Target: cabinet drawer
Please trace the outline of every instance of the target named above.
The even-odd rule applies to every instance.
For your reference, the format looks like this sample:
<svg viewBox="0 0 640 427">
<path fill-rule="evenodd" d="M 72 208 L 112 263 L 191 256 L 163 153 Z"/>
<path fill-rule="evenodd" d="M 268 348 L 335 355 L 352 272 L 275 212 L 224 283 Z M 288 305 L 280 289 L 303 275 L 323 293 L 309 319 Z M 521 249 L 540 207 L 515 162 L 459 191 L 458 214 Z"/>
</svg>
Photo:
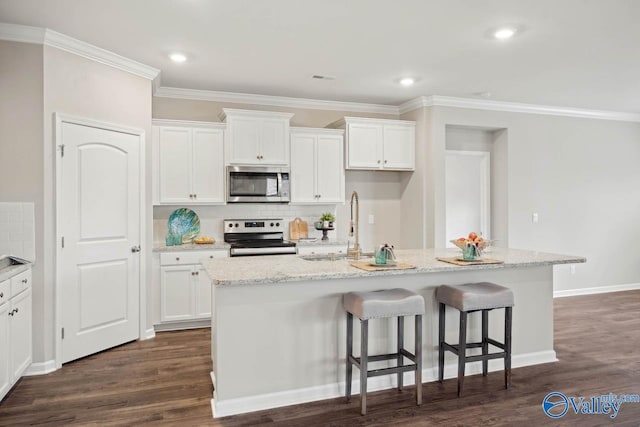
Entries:
<svg viewBox="0 0 640 427">
<path fill-rule="evenodd" d="M 160 253 L 160 266 L 171 265 L 178 265 L 199 264 L 203 259 L 224 258 L 229 256 L 229 251 L 221 249 L 220 250 L 208 251 L 192 251 L 176 252 Z"/>
<path fill-rule="evenodd" d="M 31 286 L 31 270 L 27 270 L 11 278 L 11 295 L 12 297 L 17 295 Z"/>
<path fill-rule="evenodd" d="M 10 280 L 5 280 L 7 281 L 0 282 L 0 305 L 1 305 L 8 301 L 10 297 Z"/>
<path fill-rule="evenodd" d="M 334 253 L 337 254 L 346 254 L 347 250 L 347 245 L 318 245 L 316 246 L 310 246 L 298 247 L 298 255 L 314 255 Z"/>
</svg>

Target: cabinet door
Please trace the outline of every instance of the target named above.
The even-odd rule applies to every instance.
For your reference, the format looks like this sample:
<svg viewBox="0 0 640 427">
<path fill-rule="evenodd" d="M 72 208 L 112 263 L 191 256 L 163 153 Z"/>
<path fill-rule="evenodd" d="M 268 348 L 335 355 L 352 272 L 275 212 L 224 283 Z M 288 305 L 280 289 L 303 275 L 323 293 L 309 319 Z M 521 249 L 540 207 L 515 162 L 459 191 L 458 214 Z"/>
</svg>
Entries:
<svg viewBox="0 0 640 427">
<path fill-rule="evenodd" d="M 28 289 L 21 294 L 13 298 L 10 304 L 13 315 L 9 316 L 10 354 L 10 374 L 13 383 L 20 378 L 32 361 L 32 320 L 31 297 L 31 289 Z"/>
<path fill-rule="evenodd" d="M 315 181 L 316 174 L 315 147 L 317 136 L 310 134 L 298 134 L 292 135 L 291 142 L 291 203 L 317 203 Z"/>
<path fill-rule="evenodd" d="M 382 167 L 382 125 L 372 124 L 350 123 L 347 128 L 348 150 L 347 154 L 348 160 L 347 169 L 378 169 Z"/>
<path fill-rule="evenodd" d="M 9 316 L 10 309 L 10 305 L 8 302 L 0 305 L 0 400 L 8 392 L 11 387 L 11 383 L 9 363 L 10 354 L 9 322 L 11 316 Z"/>
<path fill-rule="evenodd" d="M 186 266 L 181 266 L 161 267 L 161 321 L 166 322 L 166 321 L 187 320 L 193 318 L 195 297 L 193 287 L 194 269 L 191 264 Z"/>
<path fill-rule="evenodd" d="M 224 159 L 223 154 L 224 138 L 224 132 L 220 129 L 193 129 L 193 182 L 192 191 L 195 196 L 193 200 L 198 203 L 224 203 Z"/>
<path fill-rule="evenodd" d="M 411 126 L 388 125 L 384 125 L 383 146 L 383 167 L 386 169 L 405 169 L 414 170 L 415 135 L 415 128 Z"/>
<path fill-rule="evenodd" d="M 261 164 L 268 164 L 289 165 L 289 160 L 288 140 L 289 128 L 288 120 L 278 119 L 262 119 L 261 152 Z"/>
<path fill-rule="evenodd" d="M 344 176 L 343 153 L 343 144 L 342 137 L 338 136 L 329 136 L 319 135 L 316 148 L 316 185 L 319 203 L 339 203 L 344 202 Z"/>
<path fill-rule="evenodd" d="M 260 164 L 260 148 L 261 120 L 256 118 L 234 117 L 228 120 L 229 163 L 234 164 Z"/>
<path fill-rule="evenodd" d="M 195 317 L 200 318 L 207 318 L 211 317 L 211 306 L 212 282 L 203 266 L 196 269 L 197 275 L 195 281 L 196 297 L 195 308 L 196 306 Z"/>
<path fill-rule="evenodd" d="M 159 133 L 159 193 L 160 203 L 181 203 L 193 201 L 188 195 L 192 194 L 191 190 L 192 168 L 192 155 L 191 130 L 184 128 L 175 128 L 161 127 Z"/>
</svg>

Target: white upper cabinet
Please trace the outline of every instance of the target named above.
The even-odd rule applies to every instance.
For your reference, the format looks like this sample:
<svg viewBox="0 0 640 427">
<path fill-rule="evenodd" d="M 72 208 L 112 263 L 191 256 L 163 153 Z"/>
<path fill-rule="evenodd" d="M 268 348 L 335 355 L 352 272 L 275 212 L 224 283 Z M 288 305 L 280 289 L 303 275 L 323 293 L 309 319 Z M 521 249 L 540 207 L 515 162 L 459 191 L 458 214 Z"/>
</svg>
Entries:
<svg viewBox="0 0 640 427">
<path fill-rule="evenodd" d="M 227 136 L 226 140 L 228 157 L 227 164 L 236 165 L 273 165 L 288 166 L 290 157 L 289 144 L 289 123 L 293 114 L 287 113 L 248 110 L 224 109 L 221 118 L 227 122 Z"/>
<path fill-rule="evenodd" d="M 346 130 L 346 169 L 383 170 L 415 170 L 415 122 L 409 121 L 348 117 L 332 125 Z"/>
<path fill-rule="evenodd" d="M 154 204 L 220 204 L 225 202 L 224 185 L 224 125 L 215 123 L 170 121 L 166 120 L 154 120 L 153 133 L 153 194 Z"/>
<path fill-rule="evenodd" d="M 345 190 L 343 152 L 343 132 L 339 130 L 304 128 L 291 128 L 291 203 L 310 204 L 343 203 Z"/>
</svg>

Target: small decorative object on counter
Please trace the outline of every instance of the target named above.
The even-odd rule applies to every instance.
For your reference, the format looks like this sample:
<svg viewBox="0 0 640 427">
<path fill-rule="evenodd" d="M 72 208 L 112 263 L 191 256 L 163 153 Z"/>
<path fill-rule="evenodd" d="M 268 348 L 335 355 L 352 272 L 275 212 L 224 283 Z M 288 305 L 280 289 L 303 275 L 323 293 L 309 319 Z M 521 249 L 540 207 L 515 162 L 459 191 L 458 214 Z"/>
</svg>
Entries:
<svg viewBox="0 0 640 427">
<path fill-rule="evenodd" d="M 491 241 L 485 239 L 481 236 L 474 232 L 470 232 L 467 238 L 463 237 L 453 240 L 449 241 L 462 250 L 463 253 L 462 260 L 468 261 L 472 261 L 477 259 L 481 257 L 483 250 L 491 244 Z"/>
<path fill-rule="evenodd" d="M 333 224 L 335 220 L 335 216 L 329 212 L 325 212 L 327 213 L 323 213 L 320 219 L 323 223 L 323 228 L 333 229 Z"/>
<path fill-rule="evenodd" d="M 205 235 L 193 239 L 195 240 L 192 241 L 196 244 L 211 244 L 215 243 L 215 239 L 213 237 L 209 237 Z"/>
<path fill-rule="evenodd" d="M 395 254 L 393 250 L 395 246 L 385 243 L 378 248 L 375 253 L 375 264 L 382 265 L 395 264 L 396 260 Z"/>
<path fill-rule="evenodd" d="M 183 236 L 180 234 L 176 234 L 171 232 L 166 236 L 165 243 L 166 241 L 166 246 L 172 246 L 181 245 L 182 243 Z"/>
</svg>

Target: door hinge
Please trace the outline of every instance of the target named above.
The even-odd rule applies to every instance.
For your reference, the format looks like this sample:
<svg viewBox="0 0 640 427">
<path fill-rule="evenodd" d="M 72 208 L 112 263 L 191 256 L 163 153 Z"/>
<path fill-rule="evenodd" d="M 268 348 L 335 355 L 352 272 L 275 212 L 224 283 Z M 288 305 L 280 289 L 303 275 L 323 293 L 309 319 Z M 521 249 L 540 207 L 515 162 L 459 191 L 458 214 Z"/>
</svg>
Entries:
<svg viewBox="0 0 640 427">
<path fill-rule="evenodd" d="M 65 246 L 65 240 L 64 235 L 61 239 L 61 247 L 64 248 Z"/>
<path fill-rule="evenodd" d="M 61 157 L 64 157 L 64 150 L 65 146 L 66 145 L 62 144 L 58 147 L 60 147 Z"/>
<path fill-rule="evenodd" d="M 61 330 L 61 338 L 64 339 L 65 337 L 65 331 L 63 327 Z"/>
</svg>

